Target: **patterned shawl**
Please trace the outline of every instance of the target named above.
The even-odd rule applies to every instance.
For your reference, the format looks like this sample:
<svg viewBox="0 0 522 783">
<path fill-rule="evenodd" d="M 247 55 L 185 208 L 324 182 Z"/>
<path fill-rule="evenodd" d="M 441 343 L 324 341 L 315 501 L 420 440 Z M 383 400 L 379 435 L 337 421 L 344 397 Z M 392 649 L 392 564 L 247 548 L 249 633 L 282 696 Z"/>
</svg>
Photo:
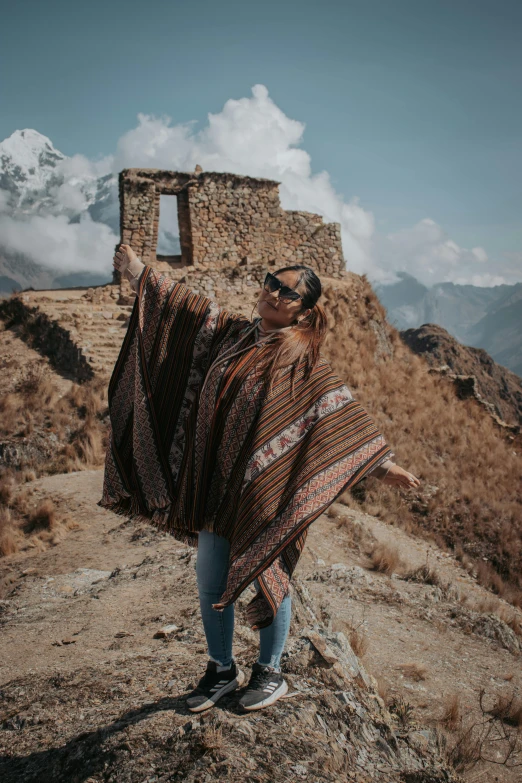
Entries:
<svg viewBox="0 0 522 783">
<path fill-rule="evenodd" d="M 289 587 L 289 581 L 302 550 L 309 525 L 341 494 L 393 454 L 372 420 L 323 358 L 307 378 L 303 366 L 279 371 L 271 389 L 259 368 L 260 353 L 271 349 L 253 338 L 251 321 L 223 310 L 214 302 L 145 267 L 125 338 L 109 384 L 110 440 L 106 458 L 102 506 L 129 517 L 145 518 L 183 541 L 197 546 L 198 530 L 207 529 L 227 538 L 231 546 L 228 581 L 216 610 L 231 604 L 256 577 L 261 587 L 246 611 L 252 628 L 269 626 Z"/>
</svg>

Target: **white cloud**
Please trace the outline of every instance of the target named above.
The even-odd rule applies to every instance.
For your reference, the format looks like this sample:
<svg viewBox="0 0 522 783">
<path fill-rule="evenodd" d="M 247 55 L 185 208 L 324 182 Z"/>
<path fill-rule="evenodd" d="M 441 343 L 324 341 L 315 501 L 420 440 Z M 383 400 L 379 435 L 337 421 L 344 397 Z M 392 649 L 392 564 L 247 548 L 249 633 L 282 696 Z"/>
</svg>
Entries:
<svg viewBox="0 0 522 783">
<path fill-rule="evenodd" d="M 113 156 L 108 156 L 96 161 L 92 161 L 79 153 L 70 157 L 67 157 L 58 163 L 56 170 L 58 174 L 62 174 L 66 180 L 71 181 L 79 180 L 84 181 L 90 179 L 94 180 L 111 172 L 113 163 Z"/>
<path fill-rule="evenodd" d="M 87 209 L 88 205 L 87 199 L 83 191 L 77 186 L 70 182 L 65 182 L 56 189 L 54 195 L 56 199 L 59 210 L 69 212 L 73 215 L 83 212 Z"/>
<path fill-rule="evenodd" d="M 101 223 L 93 222 L 87 212 L 78 223 L 70 223 L 65 215 L 34 215 L 22 220 L 8 215 L 0 215 L 0 234 L 5 250 L 23 254 L 36 262 L 63 272 L 82 271 L 90 271 L 94 273 L 107 273 L 111 268 L 116 238 L 109 227 Z"/>
<path fill-rule="evenodd" d="M 6 211 L 10 205 L 11 195 L 7 190 L 0 188 L 0 212 Z"/>
<path fill-rule="evenodd" d="M 341 222 L 344 254 L 349 268 L 359 272 L 368 272 L 372 266 L 371 241 L 374 231 L 374 219 L 372 213 L 361 206 L 356 197 L 347 202 L 333 189 L 328 172 L 312 173 L 310 155 L 300 147 L 306 125 L 288 117 L 271 99 L 265 86 L 255 85 L 250 98 L 229 99 L 220 113 L 208 115 L 208 125 L 198 132 L 193 123 L 172 125 L 169 117 L 158 118 L 142 114 L 138 115 L 138 126 L 122 136 L 118 142 L 113 164 L 115 172 L 127 167 L 147 167 L 191 171 L 197 163 L 207 171 L 224 171 L 281 181 L 280 194 L 283 208 L 303 210 L 321 214 L 328 221 Z"/>
<path fill-rule="evenodd" d="M 378 267 L 376 277 L 382 283 L 393 282 L 396 278 L 395 273 L 402 271 L 409 273 L 428 286 L 444 281 L 460 284 L 471 284 L 477 286 L 491 286 L 514 282 L 520 278 L 515 269 L 506 264 L 495 264 L 489 259 L 485 250 L 481 247 L 467 248 L 461 247 L 447 235 L 441 226 L 427 217 L 410 228 L 379 237 L 376 242 Z"/>
<path fill-rule="evenodd" d="M 30 245 L 32 257 L 40 263 L 54 265 L 56 255 L 61 269 L 110 271 L 113 247 L 118 238 L 101 224 L 83 218 L 80 223 L 68 224 L 66 218 L 84 214 L 95 195 L 98 177 L 129 167 L 146 167 L 190 171 L 199 163 L 205 171 L 226 171 L 281 181 L 280 192 L 282 208 L 303 210 L 321 214 L 325 220 L 340 222 L 347 268 L 381 282 L 393 282 L 397 271 L 407 271 L 427 285 L 442 281 L 490 285 L 521 279 L 520 264 L 508 258 L 501 264 L 492 262 L 482 247 L 462 248 L 434 221 L 427 218 L 408 228 L 385 236 L 376 232 L 374 216 L 355 196 L 348 198 L 336 192 L 326 171 L 313 173 L 310 155 L 302 146 L 306 124 L 290 118 L 272 101 L 265 85 L 253 86 L 251 96 L 227 101 L 220 112 L 208 115 L 207 124 L 199 130 L 194 122 L 174 124 L 170 118 L 139 114 L 137 125 L 117 141 L 115 154 L 94 162 L 79 154 L 58 163 L 57 172 L 65 181 L 51 192 L 54 205 L 48 209 L 54 213 L 48 218 L 25 220 L 18 230 L 25 237 L 16 237 L 15 224 L 10 225 L 11 245 Z M 97 219 L 108 220 L 117 207 L 111 194 L 93 214 Z M 168 210 L 162 211 L 162 232 L 175 231 L 175 213 L 169 225 Z M 7 211 L 6 199 L 0 194 L 0 212 Z"/>
<path fill-rule="evenodd" d="M 97 180 L 104 175 L 111 173 L 113 156 L 106 157 L 98 161 L 92 161 L 82 155 L 77 154 L 69 158 L 65 158 L 57 164 L 55 171 L 58 179 L 63 177 L 63 184 L 52 187 L 51 194 L 55 202 L 55 214 L 65 213 L 70 217 L 74 217 L 86 211 L 93 198 L 96 188 Z"/>
<path fill-rule="evenodd" d="M 265 86 L 257 85 L 252 88 L 252 96 L 226 102 L 221 112 L 208 115 L 208 124 L 198 132 L 194 123 L 173 125 L 171 119 L 139 114 L 137 127 L 129 131 L 119 140 L 113 164 L 113 171 L 136 166 L 191 171 L 199 163 L 206 171 L 227 171 L 281 181 L 280 192 L 282 208 L 303 210 L 321 214 L 325 220 L 339 222 L 341 226 L 344 256 L 349 269 L 381 282 L 393 282 L 396 271 L 408 271 L 428 285 L 444 280 L 477 285 L 494 285 L 507 281 L 506 274 L 495 271 L 484 249 L 480 247 L 469 249 L 461 247 L 447 235 L 439 225 L 428 217 L 410 228 L 385 236 L 376 234 L 373 213 L 362 206 L 356 196 L 347 200 L 333 188 L 329 174 L 325 171 L 313 174 L 310 155 L 301 147 L 305 129 L 304 123 L 291 119 L 272 101 Z M 162 229 L 175 230 L 174 222 L 171 227 L 163 214 Z"/>
</svg>

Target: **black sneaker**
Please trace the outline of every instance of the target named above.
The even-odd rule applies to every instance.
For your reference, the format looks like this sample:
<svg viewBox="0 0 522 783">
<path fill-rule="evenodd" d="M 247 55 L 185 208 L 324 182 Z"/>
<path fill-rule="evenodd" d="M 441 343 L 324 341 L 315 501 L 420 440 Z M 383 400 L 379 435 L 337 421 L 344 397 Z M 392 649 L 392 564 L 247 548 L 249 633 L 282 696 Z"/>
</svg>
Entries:
<svg viewBox="0 0 522 783">
<path fill-rule="evenodd" d="M 276 671 L 272 667 L 260 665 L 256 662 L 253 666 L 251 677 L 245 693 L 241 698 L 239 704 L 246 710 L 257 710 L 271 705 L 275 702 L 288 691 L 288 686 L 281 673 Z"/>
<path fill-rule="evenodd" d="M 222 696 L 233 691 L 242 685 L 244 681 L 244 674 L 236 666 L 235 661 L 229 670 L 217 672 L 217 664 L 213 661 L 208 661 L 206 674 L 202 677 L 197 686 L 187 697 L 187 705 L 190 711 L 195 712 L 200 712 L 212 708 Z"/>
</svg>

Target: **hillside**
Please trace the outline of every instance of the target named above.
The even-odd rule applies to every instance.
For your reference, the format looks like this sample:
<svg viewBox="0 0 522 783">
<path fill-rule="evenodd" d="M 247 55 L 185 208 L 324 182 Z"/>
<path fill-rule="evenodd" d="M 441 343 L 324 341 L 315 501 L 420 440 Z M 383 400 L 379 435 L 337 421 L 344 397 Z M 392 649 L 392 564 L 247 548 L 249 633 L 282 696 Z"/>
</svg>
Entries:
<svg viewBox="0 0 522 783">
<path fill-rule="evenodd" d="M 453 374 L 475 377 L 477 390 L 482 398 L 493 406 L 497 416 L 509 424 L 522 424 L 522 379 L 494 361 L 488 353 L 484 350 L 462 345 L 443 328 L 434 324 L 425 324 L 417 329 L 408 329 L 400 333 L 402 339 L 411 350 L 424 357 L 431 367 L 436 368 L 448 367 Z"/>
<path fill-rule="evenodd" d="M 273 712 L 247 719 L 237 713 L 233 700 L 207 718 L 195 720 L 185 712 L 181 695 L 198 673 L 205 655 L 193 600 L 194 578 L 190 552 L 150 528 L 124 522 L 95 506 L 101 473 L 63 473 L 101 464 L 106 426 L 105 387 L 126 327 L 128 308 L 118 305 L 113 287 L 53 292 L 26 292 L 2 305 L 0 404 L 4 413 L 0 447 L 11 459 L 0 486 L 1 581 L 4 586 L 2 658 L 9 661 L 1 688 L 4 754 L 0 766 L 5 781 L 110 781 L 244 779 L 247 763 L 251 780 L 274 781 L 272 759 L 284 780 L 396 781 L 426 783 L 452 780 L 449 762 L 471 781 L 516 782 L 516 771 L 477 760 L 477 747 L 487 759 L 496 754 L 490 732 L 512 731 L 520 719 L 517 697 L 522 615 L 512 604 L 519 603 L 521 551 L 520 501 L 513 491 L 520 474 L 520 457 L 476 403 L 457 399 L 450 382 L 429 372 L 425 362 L 405 347 L 366 280 L 351 274 L 346 281 L 325 281 L 325 301 L 330 327 L 325 350 L 333 365 L 378 422 L 395 451 L 397 461 L 422 479 L 421 491 L 399 495 L 370 479 L 314 524 L 296 582 L 296 619 L 285 667 L 291 678 L 292 696 Z M 251 660 L 253 640 L 247 628 L 240 625 L 238 651 L 243 666 Z M 227 293 L 226 307 L 250 315 L 251 301 Z M 179 626 L 170 639 L 153 639 L 155 632 L 169 622 Z M 379 682 L 366 681 L 352 650 Z M 478 697 L 485 686 L 487 712 L 482 711 Z"/>
<path fill-rule="evenodd" d="M 410 530 L 422 531 L 442 545 L 449 546 L 462 556 L 476 558 L 477 573 L 485 583 L 503 594 L 506 588 L 503 579 L 511 584 L 511 599 L 520 602 L 522 583 L 522 501 L 516 492 L 522 467 L 522 456 L 500 432 L 497 426 L 474 400 L 458 400 L 450 380 L 431 374 L 424 360 L 412 353 L 402 341 L 398 332 L 387 323 L 384 309 L 366 279 L 351 275 L 345 286 L 334 284 L 326 286 L 325 297 L 330 324 L 325 350 L 335 369 L 376 419 L 393 448 L 398 462 L 421 478 L 422 486 L 419 492 L 403 499 L 383 485 L 363 487 L 354 493 L 367 512 Z"/>
<path fill-rule="evenodd" d="M 385 311 L 366 279 L 351 273 L 344 281 L 324 280 L 324 303 L 330 320 L 325 352 L 336 371 L 375 418 L 393 448 L 398 462 L 423 480 L 419 493 L 401 497 L 384 486 L 361 486 L 351 501 L 373 515 L 381 513 L 387 521 L 424 533 L 476 562 L 479 575 L 486 585 L 520 603 L 522 592 L 522 500 L 514 491 L 521 473 L 521 456 L 474 400 L 459 400 L 450 381 L 433 375 L 423 359 L 413 354 L 402 341 L 398 332 L 387 323 Z M 106 384 L 124 334 L 128 307 L 116 305 L 116 289 L 110 286 L 95 289 L 52 292 L 27 292 L 0 305 L 0 316 L 14 325 L 37 350 L 50 352 L 50 362 L 61 372 L 69 365 L 71 378 L 98 378 Z M 251 315 L 251 301 L 232 292 L 215 292 L 229 309 Z M 44 329 L 45 339 L 38 339 Z"/>
</svg>

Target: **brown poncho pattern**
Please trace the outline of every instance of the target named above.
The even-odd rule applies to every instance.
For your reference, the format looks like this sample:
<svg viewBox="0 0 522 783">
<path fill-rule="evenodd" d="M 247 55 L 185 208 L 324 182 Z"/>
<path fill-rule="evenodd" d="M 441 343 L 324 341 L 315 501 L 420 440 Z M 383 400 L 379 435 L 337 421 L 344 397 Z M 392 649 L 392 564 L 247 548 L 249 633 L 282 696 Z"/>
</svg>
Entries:
<svg viewBox="0 0 522 783">
<path fill-rule="evenodd" d="M 248 606 L 248 618 L 253 629 L 269 625 L 286 593 L 310 525 L 342 493 L 393 455 L 376 425 L 323 358 L 307 378 L 304 367 L 281 369 L 271 387 L 258 365 L 263 351 L 271 350 L 266 340 L 256 341 L 252 321 L 221 309 L 215 302 L 145 267 L 125 338 L 109 384 L 110 441 L 107 452 L 101 505 L 125 516 L 147 519 L 180 540 L 197 546 L 199 530 L 205 529 L 227 538 L 231 547 L 227 587 L 216 610 L 231 604 L 256 577 L 261 589 Z"/>
</svg>

